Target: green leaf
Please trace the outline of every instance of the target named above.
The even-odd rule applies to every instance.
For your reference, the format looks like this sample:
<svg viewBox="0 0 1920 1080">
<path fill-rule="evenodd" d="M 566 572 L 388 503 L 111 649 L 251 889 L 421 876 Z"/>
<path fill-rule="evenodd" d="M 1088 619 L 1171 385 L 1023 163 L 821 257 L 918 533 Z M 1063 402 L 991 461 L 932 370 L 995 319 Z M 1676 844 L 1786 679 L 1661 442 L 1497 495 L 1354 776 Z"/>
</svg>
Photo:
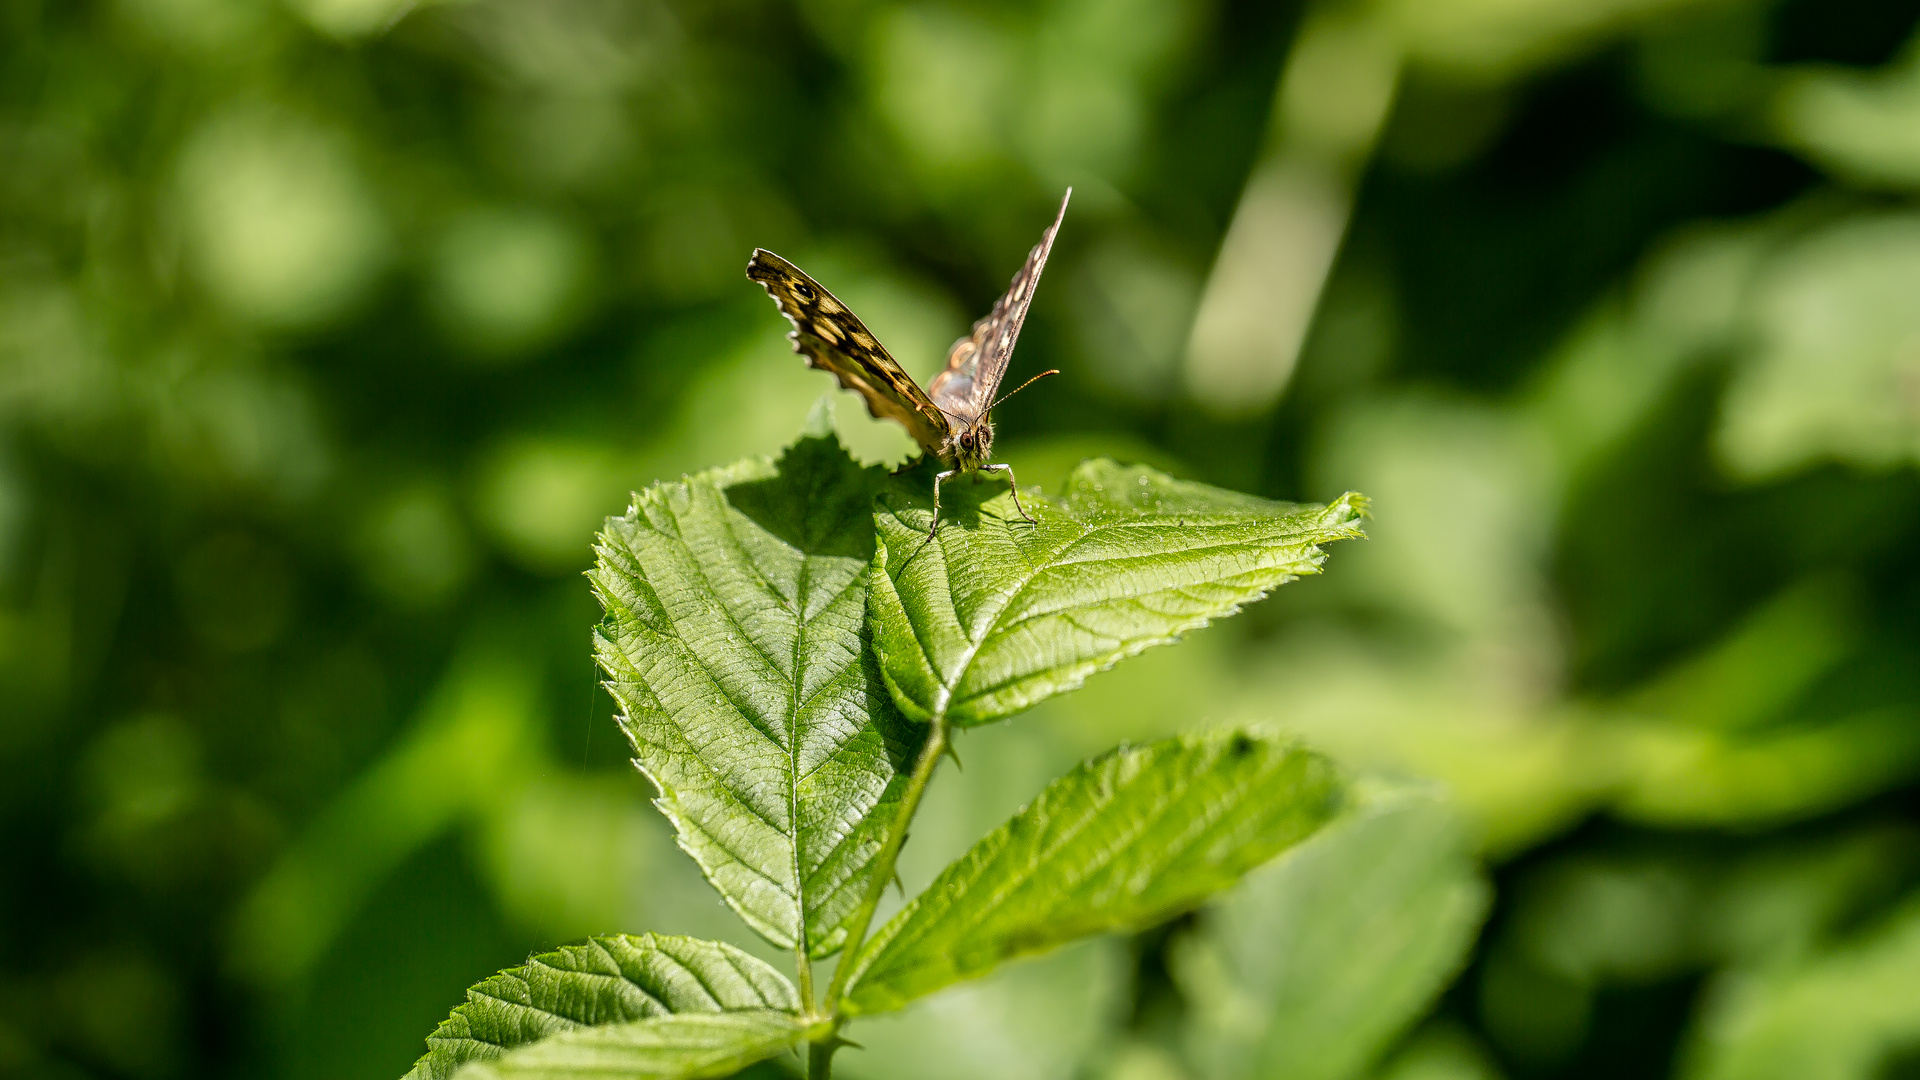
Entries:
<svg viewBox="0 0 1920 1080">
<path fill-rule="evenodd" d="M 987 485 L 956 481 L 943 487 L 942 525 L 933 541 L 926 540 L 931 516 L 917 476 L 895 486 L 892 505 L 878 515 L 880 556 L 870 595 L 875 641 L 888 687 L 903 712 L 921 721 L 942 714 L 953 725 L 972 726 L 1003 718 L 1081 684 L 1092 673 L 1225 615 L 1299 575 L 1316 572 L 1325 557 L 1317 545 L 1363 535 L 1357 525 L 1365 500 L 1351 494 L 1327 506 L 1278 503 L 1168 477 L 1149 468 L 1087 461 L 1071 474 L 1063 498 L 1053 503 L 1030 493 L 1024 502 L 1038 524 L 1021 519 L 1004 491 L 982 504 Z"/>
<path fill-rule="evenodd" d="M 564 947 L 480 982 L 428 1039 L 429 1050 L 408 1075 L 407 1080 L 446 1080 L 469 1062 L 494 1059 L 509 1050 L 570 1030 L 681 1014 L 778 1011 L 795 1012 L 800 1008 L 796 991 L 778 971 L 733 946 L 691 938 L 650 934 L 597 937 L 582 945 Z"/>
<path fill-rule="evenodd" d="M 807 1030 L 797 1018 L 781 1011 L 675 1015 L 570 1031 L 518 1049 L 495 1060 L 470 1064 L 456 1073 L 456 1080 L 685 1080 L 728 1075 L 789 1048 L 803 1037 Z"/>
<path fill-rule="evenodd" d="M 1320 826 L 1335 810 L 1340 786 L 1326 760 L 1281 738 L 1239 731 L 1186 736 L 1135 748 L 1124 747 L 1082 765 L 1051 783 L 1040 796 L 948 868 L 860 951 L 850 980 L 845 1011 L 854 1014 L 888 1011 L 956 981 L 982 975 L 1004 960 L 1044 950 L 1089 934 L 1151 925 L 1192 907 Z"/>
<path fill-rule="evenodd" d="M 924 734 L 894 712 L 863 639 L 866 570 L 873 550 L 872 496 L 884 473 L 860 468 L 829 435 L 808 435 L 776 462 L 750 461 L 647 489 L 624 517 L 608 520 L 590 577 L 607 614 L 595 644 L 639 766 L 660 790 L 657 804 L 677 828 L 679 841 L 735 910 L 766 940 L 819 958 L 843 944 L 846 920 L 863 896 L 873 858 L 906 781 L 901 775 Z"/>
<path fill-rule="evenodd" d="M 1191 1005 L 1187 1048 L 1201 1078 L 1213 1080 L 1282 1076 L 1302 1080 L 1345 1080 L 1363 1075 L 1377 1057 L 1425 1011 L 1463 964 L 1486 910 L 1489 890 L 1476 867 L 1458 812 L 1429 793 L 1401 787 L 1356 798 L 1357 808 L 1279 862 L 1255 872 L 1205 915 L 1199 931 L 1175 952 L 1175 978 Z"/>
<path fill-rule="evenodd" d="M 1920 1039 L 1920 893 L 1915 893 L 1860 932 L 1799 959 L 1780 959 L 1724 972 L 1710 989 L 1676 1075 L 1692 1080 L 1858 1080 L 1909 1075 L 1895 1063 L 1909 1060 Z"/>
</svg>

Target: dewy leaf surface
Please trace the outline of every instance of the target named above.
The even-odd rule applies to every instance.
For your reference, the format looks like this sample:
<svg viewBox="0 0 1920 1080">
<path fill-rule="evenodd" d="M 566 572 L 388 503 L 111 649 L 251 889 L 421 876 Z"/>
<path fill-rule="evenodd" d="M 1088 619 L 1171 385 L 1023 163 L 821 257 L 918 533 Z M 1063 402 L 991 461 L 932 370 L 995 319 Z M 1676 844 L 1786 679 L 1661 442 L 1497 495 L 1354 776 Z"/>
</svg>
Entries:
<svg viewBox="0 0 1920 1080">
<path fill-rule="evenodd" d="M 1088 934 L 1150 925 L 1195 905 L 1320 826 L 1335 812 L 1340 786 L 1326 760 L 1285 739 L 1239 732 L 1187 736 L 1108 753 L 1055 780 L 1029 805 L 948 868 L 859 952 L 847 994 L 848 1013 L 889 1011 L 956 981 L 983 974 L 1005 959 L 1041 951 Z"/>
<path fill-rule="evenodd" d="M 797 992 L 776 969 L 730 945 L 685 937 L 647 934 L 600 937 L 533 958 L 525 965 L 498 973 L 468 990 L 466 998 L 427 1040 L 429 1048 L 405 1080 L 447 1080 L 469 1062 L 492 1060 L 508 1051 L 571 1030 L 678 1014 L 733 1012 L 798 1011 Z"/>
<path fill-rule="evenodd" d="M 595 641 L 638 765 L 660 790 L 657 804 L 676 826 L 679 840 L 731 906 L 769 942 L 820 957 L 840 947 L 846 920 L 863 895 L 873 857 L 905 783 L 899 763 L 909 761 L 923 735 L 896 714 L 863 641 L 866 571 L 873 550 L 872 495 L 883 473 L 859 468 L 830 435 L 808 435 L 775 462 L 744 462 L 639 493 L 627 516 L 608 520 L 591 579 L 607 614 Z"/>
<path fill-rule="evenodd" d="M 880 555 L 870 594 L 875 644 L 889 688 L 903 712 L 922 721 L 941 714 L 958 727 L 995 721 L 1076 686 L 1100 669 L 1225 615 L 1299 575 L 1316 572 L 1324 559 L 1320 544 L 1363 535 L 1357 525 L 1365 500 L 1351 494 L 1327 506 L 1277 503 L 1102 460 L 1079 465 L 1057 502 L 1030 495 L 1023 500 L 1038 524 L 1020 519 L 1006 493 L 980 504 L 981 486 L 959 481 L 943 487 L 942 526 L 928 543 L 929 501 L 918 496 L 918 477 L 896 485 L 888 507 L 877 515 Z"/>
<path fill-rule="evenodd" d="M 1282 860 L 1258 870 L 1205 912 L 1196 931 L 1174 953 L 1174 975 L 1190 1007 L 1187 1036 L 1189 1055 L 1201 1080 L 1251 1080 L 1282 1076 L 1299 1080 L 1350 1080 L 1369 1075 L 1381 1054 L 1425 1012 L 1465 962 L 1487 908 L 1490 891 L 1472 855 L 1470 837 L 1458 811 L 1426 789 L 1375 786 L 1351 801 L 1352 809 Z"/>
<path fill-rule="evenodd" d="M 806 1033 L 798 1018 L 783 1012 L 763 1011 L 669 1016 L 570 1031 L 524 1047 L 492 1061 L 472 1063 L 456 1074 L 457 1080 L 682 1080 L 726 1076 L 789 1048 Z"/>
</svg>

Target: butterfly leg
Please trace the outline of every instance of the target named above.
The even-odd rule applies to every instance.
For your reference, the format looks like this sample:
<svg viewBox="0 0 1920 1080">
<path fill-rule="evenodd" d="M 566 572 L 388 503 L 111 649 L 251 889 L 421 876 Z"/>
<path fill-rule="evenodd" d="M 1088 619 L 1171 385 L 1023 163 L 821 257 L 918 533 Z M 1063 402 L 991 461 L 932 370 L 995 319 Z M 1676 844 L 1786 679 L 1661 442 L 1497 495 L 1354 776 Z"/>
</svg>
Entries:
<svg viewBox="0 0 1920 1080">
<path fill-rule="evenodd" d="M 1037 524 L 1036 520 L 1026 511 L 1020 501 L 1014 473 L 1009 465 L 1001 463 L 982 467 L 980 472 L 1004 472 L 1007 477 L 1014 504 L 1021 517 L 1031 524 Z"/>
<path fill-rule="evenodd" d="M 939 522 L 940 500 L 940 487 L 942 482 L 957 475 L 960 470 L 955 469 L 942 472 L 935 476 L 933 487 L 933 518 L 928 535 L 928 542 L 932 540 L 937 532 Z"/>
</svg>

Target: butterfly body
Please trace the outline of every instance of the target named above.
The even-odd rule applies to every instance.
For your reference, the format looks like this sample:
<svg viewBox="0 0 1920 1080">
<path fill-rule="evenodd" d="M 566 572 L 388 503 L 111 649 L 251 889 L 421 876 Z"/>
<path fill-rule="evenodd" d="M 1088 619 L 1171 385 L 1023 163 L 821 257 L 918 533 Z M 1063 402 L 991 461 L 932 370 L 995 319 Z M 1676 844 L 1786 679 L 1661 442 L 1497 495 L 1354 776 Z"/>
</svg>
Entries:
<svg viewBox="0 0 1920 1080">
<path fill-rule="evenodd" d="M 956 475 L 984 471 L 1005 472 L 1019 509 L 1018 492 L 1009 466 L 989 463 L 995 433 L 989 416 L 1037 284 L 1071 196 L 1070 188 L 1057 216 L 990 312 L 950 348 L 945 366 L 924 391 L 843 303 L 792 263 L 764 249 L 755 249 L 746 276 L 762 285 L 794 328 L 788 338 L 811 367 L 832 372 L 844 388 L 860 393 L 874 417 L 898 421 L 924 450 L 948 467 L 934 480 L 935 523 L 938 527 L 939 483 Z"/>
</svg>

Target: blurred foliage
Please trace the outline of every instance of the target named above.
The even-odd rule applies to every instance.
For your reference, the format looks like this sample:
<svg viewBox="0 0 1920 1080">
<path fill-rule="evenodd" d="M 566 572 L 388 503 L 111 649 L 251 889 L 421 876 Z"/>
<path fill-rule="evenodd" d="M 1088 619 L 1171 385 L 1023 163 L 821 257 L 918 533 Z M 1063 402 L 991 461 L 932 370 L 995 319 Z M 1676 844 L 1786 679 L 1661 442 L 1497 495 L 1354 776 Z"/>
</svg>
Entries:
<svg viewBox="0 0 1920 1080">
<path fill-rule="evenodd" d="M 628 770 L 587 655 L 591 531 L 638 486 L 782 445 L 822 390 L 741 268 L 755 244 L 788 254 L 843 297 L 921 374 L 999 290 L 1066 184 L 1077 194 L 1017 362 L 1066 370 L 1002 407 L 1002 447 L 1025 481 L 1056 483 L 1081 456 L 1104 453 L 1273 497 L 1370 493 L 1378 518 L 1338 572 L 960 743 L 966 769 L 936 783 L 901 869 L 914 887 L 1084 754 L 1187 726 L 1250 720 L 1288 725 L 1357 768 L 1434 779 L 1458 806 L 1459 821 L 1283 864 L 1219 911 L 1012 968 L 875 1026 L 848 1075 L 976 1074 L 1169 1080 L 1183 1075 L 1189 1018 L 1272 1035 L 1306 1022 L 1261 920 L 1358 918 L 1313 900 L 1342 879 L 1386 922 L 1353 935 L 1344 986 L 1393 985 L 1347 1014 L 1342 1077 L 1904 1077 L 1920 1062 L 1920 560 L 1920 73 L 1915 4 L 1872 0 L 1367 0 L 1259 5 L 1230 0 L 709 0 L 0 0 L 0 763 L 0 1074 L 36 1078 L 397 1077 L 465 985 L 542 947 L 614 928 L 741 939 Z M 1419 955 L 1389 948 L 1429 888 L 1474 911 L 1464 842 L 1491 860 L 1491 913 L 1477 940 Z M 908 442 L 843 401 L 841 435 L 865 459 L 898 462 Z M 1397 884 L 1366 857 L 1423 844 Z"/>
</svg>

